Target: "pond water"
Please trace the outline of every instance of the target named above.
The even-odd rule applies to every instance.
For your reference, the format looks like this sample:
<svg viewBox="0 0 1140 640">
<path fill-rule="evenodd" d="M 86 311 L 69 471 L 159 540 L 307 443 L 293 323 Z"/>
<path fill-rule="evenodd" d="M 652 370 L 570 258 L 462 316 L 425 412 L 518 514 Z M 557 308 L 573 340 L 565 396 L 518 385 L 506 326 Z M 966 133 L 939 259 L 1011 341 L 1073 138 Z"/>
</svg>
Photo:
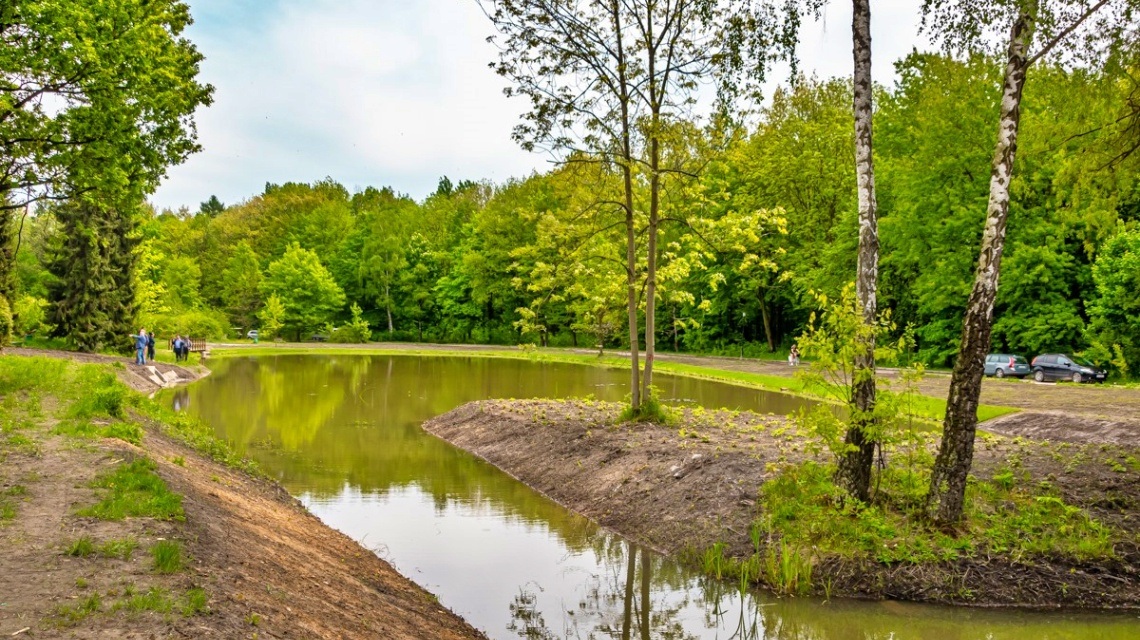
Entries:
<svg viewBox="0 0 1140 640">
<path fill-rule="evenodd" d="M 259 463 L 322 520 L 369 547 L 492 638 L 739 639 L 819 640 L 936 638 L 1049 639 L 1134 639 L 1140 637 L 1139 616 L 1072 613 L 1003 612 L 899 603 L 777 598 L 697 575 L 674 562 L 635 545 L 566 510 L 488 464 L 422 431 L 420 424 L 463 403 L 486 398 L 583 397 L 620 401 L 626 393 L 627 372 L 597 367 L 485 358 L 357 355 L 245 357 L 213 361 L 214 374 L 189 387 L 167 393 L 171 404 L 205 419 L 222 438 Z M 804 404 L 803 399 L 719 383 L 657 374 L 663 398 L 706 406 L 788 414 Z"/>
</svg>

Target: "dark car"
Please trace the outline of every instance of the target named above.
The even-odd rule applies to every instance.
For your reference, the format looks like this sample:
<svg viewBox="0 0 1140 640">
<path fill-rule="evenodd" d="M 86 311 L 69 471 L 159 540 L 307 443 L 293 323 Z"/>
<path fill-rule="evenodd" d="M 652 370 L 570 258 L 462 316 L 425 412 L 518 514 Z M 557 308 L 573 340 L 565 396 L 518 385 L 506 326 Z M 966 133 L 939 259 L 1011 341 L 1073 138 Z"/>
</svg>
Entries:
<svg viewBox="0 0 1140 640">
<path fill-rule="evenodd" d="M 1108 372 L 1085 359 L 1065 354 L 1041 354 L 1033 359 L 1031 365 L 1033 372 L 1034 379 L 1039 382 L 1050 380 L 1071 380 L 1075 382 L 1104 382 Z"/>
<path fill-rule="evenodd" d="M 1023 378 L 1031 374 L 1031 368 L 1027 360 L 1021 356 L 1006 354 L 990 354 L 986 356 L 984 374 L 988 376 L 994 376 L 998 378 L 1002 378 L 1008 376 Z"/>
</svg>

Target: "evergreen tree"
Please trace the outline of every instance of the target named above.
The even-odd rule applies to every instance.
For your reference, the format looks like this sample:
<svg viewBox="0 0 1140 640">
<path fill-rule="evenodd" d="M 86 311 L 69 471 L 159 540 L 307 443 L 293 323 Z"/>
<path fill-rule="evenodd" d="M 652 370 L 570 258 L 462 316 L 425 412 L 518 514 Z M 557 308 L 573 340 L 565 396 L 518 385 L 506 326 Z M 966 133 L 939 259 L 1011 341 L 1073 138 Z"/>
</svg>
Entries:
<svg viewBox="0 0 1140 640">
<path fill-rule="evenodd" d="M 91 352 L 107 348 L 127 349 L 136 311 L 132 277 L 135 261 L 133 232 L 135 224 L 134 211 L 129 208 L 116 208 L 88 200 L 67 203 L 56 208 L 54 214 L 59 223 L 48 268 L 57 279 L 50 288 L 51 316 L 56 335 L 64 337 L 80 351 Z"/>
</svg>

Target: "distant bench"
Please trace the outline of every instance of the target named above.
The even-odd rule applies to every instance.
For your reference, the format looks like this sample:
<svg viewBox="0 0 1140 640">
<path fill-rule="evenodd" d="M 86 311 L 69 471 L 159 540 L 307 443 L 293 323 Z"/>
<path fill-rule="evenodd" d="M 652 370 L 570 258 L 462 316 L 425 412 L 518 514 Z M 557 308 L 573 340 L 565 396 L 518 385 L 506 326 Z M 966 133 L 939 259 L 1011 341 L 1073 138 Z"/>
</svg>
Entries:
<svg viewBox="0 0 1140 640">
<path fill-rule="evenodd" d="M 196 343 L 193 339 L 187 338 L 183 338 L 184 341 L 188 343 L 188 353 L 196 353 L 200 354 L 204 357 L 208 356 L 209 350 L 208 344 L 204 341 L 200 343 Z M 174 340 L 172 337 L 168 342 L 168 346 L 172 351 L 174 347 Z"/>
</svg>

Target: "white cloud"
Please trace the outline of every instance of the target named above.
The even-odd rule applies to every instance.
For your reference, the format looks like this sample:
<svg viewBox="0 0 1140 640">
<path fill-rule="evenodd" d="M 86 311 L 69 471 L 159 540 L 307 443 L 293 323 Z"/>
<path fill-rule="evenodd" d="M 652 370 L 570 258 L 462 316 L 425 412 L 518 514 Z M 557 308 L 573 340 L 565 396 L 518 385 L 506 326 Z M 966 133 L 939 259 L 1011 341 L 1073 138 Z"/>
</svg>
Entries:
<svg viewBox="0 0 1140 640">
<path fill-rule="evenodd" d="M 421 198 L 433 189 L 439 177 L 502 180 L 548 166 L 546 156 L 523 153 L 509 136 L 525 103 L 502 96 L 503 81 L 487 67 L 496 52 L 485 40 L 492 28 L 475 0 L 189 0 L 198 22 L 189 33 L 206 57 L 201 77 L 216 86 L 215 103 L 197 117 L 203 151 L 172 170 L 153 200 L 160 206 L 194 208 L 213 193 L 229 204 L 259 193 L 266 182 L 313 181 L 329 175 L 351 189 L 385 185 Z M 850 6 L 835 2 L 820 23 L 805 25 L 800 51 L 804 70 L 814 69 L 822 77 L 850 73 Z M 894 76 L 890 63 L 914 47 L 917 24 L 917 3 L 898 0 L 874 4 L 875 76 L 881 82 Z"/>
</svg>

